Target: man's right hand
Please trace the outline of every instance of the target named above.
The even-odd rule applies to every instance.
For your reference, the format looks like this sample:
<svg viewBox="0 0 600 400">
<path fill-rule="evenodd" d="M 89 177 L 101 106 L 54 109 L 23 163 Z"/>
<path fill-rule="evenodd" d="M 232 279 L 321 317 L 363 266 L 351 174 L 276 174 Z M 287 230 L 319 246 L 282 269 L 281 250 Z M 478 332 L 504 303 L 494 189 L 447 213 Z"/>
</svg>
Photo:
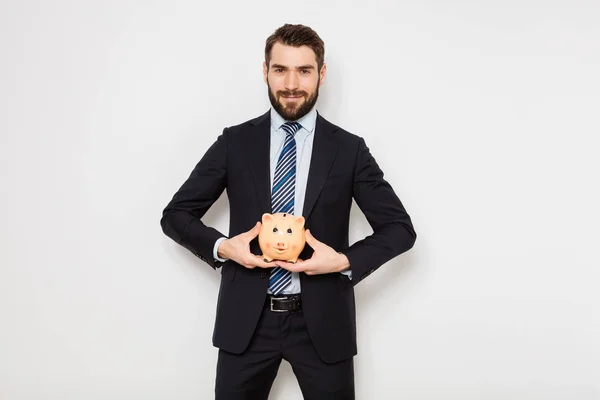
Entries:
<svg viewBox="0 0 600 400">
<path fill-rule="evenodd" d="M 218 256 L 222 258 L 230 259 L 247 268 L 252 269 L 256 267 L 267 268 L 275 267 L 277 266 L 274 262 L 269 263 L 264 261 L 262 257 L 254 254 L 250 252 L 249 243 L 258 236 L 262 223 L 258 222 L 251 230 L 244 232 L 229 239 L 224 239 L 219 245 L 218 250 Z"/>
</svg>

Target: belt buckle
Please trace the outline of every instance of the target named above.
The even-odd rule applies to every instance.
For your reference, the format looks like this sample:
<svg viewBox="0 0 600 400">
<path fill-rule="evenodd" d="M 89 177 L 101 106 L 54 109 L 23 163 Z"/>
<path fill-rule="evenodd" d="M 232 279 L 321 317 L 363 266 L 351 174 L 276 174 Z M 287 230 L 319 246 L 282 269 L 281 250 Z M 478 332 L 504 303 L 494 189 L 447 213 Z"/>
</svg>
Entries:
<svg viewBox="0 0 600 400">
<path fill-rule="evenodd" d="M 283 297 L 277 298 L 271 297 L 270 300 L 270 310 L 273 312 L 286 312 L 289 310 L 275 310 L 273 307 L 274 304 L 273 303 L 274 300 L 285 300 L 289 298 L 287 297 Z"/>
</svg>

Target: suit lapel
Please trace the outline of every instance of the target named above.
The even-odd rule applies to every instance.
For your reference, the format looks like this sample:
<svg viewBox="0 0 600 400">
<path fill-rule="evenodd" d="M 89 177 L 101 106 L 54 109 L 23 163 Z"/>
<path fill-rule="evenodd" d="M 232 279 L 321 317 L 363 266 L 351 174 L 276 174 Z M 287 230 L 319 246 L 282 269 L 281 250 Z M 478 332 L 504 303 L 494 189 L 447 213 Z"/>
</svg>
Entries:
<svg viewBox="0 0 600 400">
<path fill-rule="evenodd" d="M 252 128 L 246 136 L 245 144 L 247 164 L 252 173 L 256 195 L 262 213 L 271 213 L 270 160 L 270 111 L 269 111 L 251 122 Z M 337 128 L 318 114 L 316 122 L 311 160 L 302 215 L 303 215 L 307 220 L 320 194 L 337 154 L 337 146 L 333 133 Z"/>
<path fill-rule="evenodd" d="M 256 193 L 261 213 L 271 213 L 270 164 L 270 110 L 266 113 L 250 122 L 253 129 L 246 134 L 245 149 L 247 164 L 252 173 Z"/>
<path fill-rule="evenodd" d="M 317 200 L 332 166 L 337 154 L 337 147 L 333 133 L 337 128 L 322 117 L 318 115 L 315 129 L 312 154 L 302 216 L 303 215 L 307 220 Z"/>
</svg>

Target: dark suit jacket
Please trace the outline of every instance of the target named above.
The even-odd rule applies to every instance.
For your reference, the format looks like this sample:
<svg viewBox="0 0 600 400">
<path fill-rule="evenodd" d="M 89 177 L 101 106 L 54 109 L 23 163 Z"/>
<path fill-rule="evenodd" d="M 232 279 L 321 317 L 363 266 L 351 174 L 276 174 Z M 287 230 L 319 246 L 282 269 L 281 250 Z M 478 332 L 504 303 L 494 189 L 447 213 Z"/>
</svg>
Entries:
<svg viewBox="0 0 600 400">
<path fill-rule="evenodd" d="M 416 237 L 410 218 L 369 151 L 363 139 L 332 124 L 319 115 L 317 120 L 303 214 L 306 219 L 305 225 L 318 240 L 345 254 L 351 263 L 352 280 L 340 273 L 313 275 L 300 274 L 303 310 L 309 334 L 318 353 L 324 361 L 330 363 L 349 358 L 356 354 L 355 304 L 353 287 L 387 261 L 413 247 Z M 270 213 L 270 112 L 237 126 L 226 128 L 201 159 L 189 177 L 164 210 L 161 225 L 165 234 L 215 268 L 221 265 L 212 258 L 215 241 L 224 235 L 213 228 L 205 226 L 200 219 L 226 188 L 230 206 L 229 236 L 233 237 L 252 228 L 264 213 Z M 241 353 L 247 348 L 261 314 L 267 291 L 269 271 L 261 268 L 248 269 L 230 260 L 222 264 L 222 277 L 218 300 L 213 340 L 215 346 L 232 353 Z M 349 247 L 348 235 L 350 211 L 353 197 L 375 232 Z M 299 258 L 308 259 L 312 254 L 312 249 L 307 245 Z M 255 239 L 250 246 L 253 254 L 262 254 Z"/>
</svg>

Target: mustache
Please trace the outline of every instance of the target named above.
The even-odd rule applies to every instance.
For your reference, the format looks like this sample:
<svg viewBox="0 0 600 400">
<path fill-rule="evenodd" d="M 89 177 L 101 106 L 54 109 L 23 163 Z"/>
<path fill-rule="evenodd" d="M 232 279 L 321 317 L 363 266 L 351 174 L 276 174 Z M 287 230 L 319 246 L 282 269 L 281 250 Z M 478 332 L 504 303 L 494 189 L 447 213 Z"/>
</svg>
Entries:
<svg viewBox="0 0 600 400">
<path fill-rule="evenodd" d="M 280 97 L 292 97 L 303 96 L 307 96 L 308 94 L 307 92 L 300 90 L 301 91 L 296 91 L 280 90 L 282 91 L 277 91 L 277 96 Z"/>
</svg>

